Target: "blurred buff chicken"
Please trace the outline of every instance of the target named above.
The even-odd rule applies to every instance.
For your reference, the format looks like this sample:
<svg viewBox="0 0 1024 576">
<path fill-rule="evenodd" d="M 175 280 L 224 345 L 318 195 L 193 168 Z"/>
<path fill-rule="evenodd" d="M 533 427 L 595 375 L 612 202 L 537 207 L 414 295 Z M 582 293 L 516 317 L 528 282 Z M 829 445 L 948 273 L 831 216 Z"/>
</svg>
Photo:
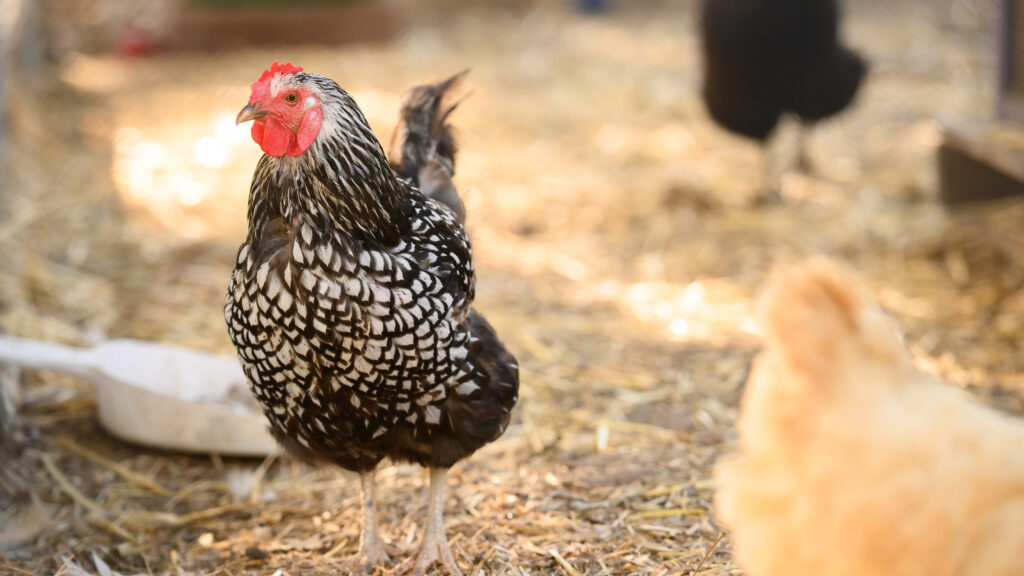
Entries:
<svg viewBox="0 0 1024 576">
<path fill-rule="evenodd" d="M 332 80 L 277 61 L 253 84 L 249 102 L 238 115 L 238 122 L 253 121 L 252 136 L 265 153 L 257 165 L 249 196 L 248 235 L 239 250 L 226 301 L 225 317 L 247 377 L 277 439 L 292 453 L 308 461 L 335 465 L 360 473 L 363 495 L 363 522 L 358 553 L 351 559 L 354 565 L 377 568 L 388 557 L 376 523 L 374 469 L 383 458 L 417 463 L 430 469 L 428 517 L 419 558 L 400 567 L 421 575 L 437 560 L 452 574 L 461 574 L 445 538 L 442 520 L 444 474 L 448 468 L 503 434 L 518 394 L 518 366 L 486 320 L 472 308 L 475 279 L 469 240 L 452 210 L 420 193 L 414 178 L 397 175 L 353 98 Z M 438 149 L 430 134 L 415 133 L 425 151 Z M 424 152 L 415 161 L 429 160 Z"/>
<path fill-rule="evenodd" d="M 814 261 L 776 275 L 764 294 L 760 313 L 767 349 L 755 363 L 741 406 L 738 452 L 717 467 L 716 515 L 733 533 L 736 558 L 749 576 L 1007 576 L 1024 574 L 1024 421 L 985 408 L 961 392 L 916 370 L 891 323 L 850 271 L 826 261 Z"/>
</svg>

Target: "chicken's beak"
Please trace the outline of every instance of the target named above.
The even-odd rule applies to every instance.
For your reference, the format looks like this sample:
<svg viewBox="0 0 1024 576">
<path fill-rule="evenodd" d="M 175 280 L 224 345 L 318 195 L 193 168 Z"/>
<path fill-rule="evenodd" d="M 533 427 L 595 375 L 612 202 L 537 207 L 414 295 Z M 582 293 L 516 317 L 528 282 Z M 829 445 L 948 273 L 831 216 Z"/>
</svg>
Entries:
<svg viewBox="0 0 1024 576">
<path fill-rule="evenodd" d="M 236 125 L 253 120 L 263 118 L 268 114 L 268 110 L 262 110 L 254 108 L 251 104 L 247 104 L 238 114 L 236 117 Z"/>
</svg>

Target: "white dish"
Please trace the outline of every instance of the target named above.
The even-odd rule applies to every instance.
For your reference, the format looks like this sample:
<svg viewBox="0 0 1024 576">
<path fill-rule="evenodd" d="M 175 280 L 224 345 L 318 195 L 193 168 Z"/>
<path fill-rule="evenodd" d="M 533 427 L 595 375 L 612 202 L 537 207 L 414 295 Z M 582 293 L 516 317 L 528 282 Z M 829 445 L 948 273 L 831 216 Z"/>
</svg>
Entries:
<svg viewBox="0 0 1024 576">
<path fill-rule="evenodd" d="M 268 431 L 266 421 L 251 396 L 237 359 L 171 346 L 132 340 L 109 341 L 92 348 L 76 348 L 29 340 L 0 336 L 0 363 L 10 363 L 26 368 L 55 370 L 74 374 L 89 379 L 96 385 L 99 419 L 102 426 L 113 435 L 126 441 L 164 449 L 235 456 L 263 456 L 280 450 Z"/>
</svg>

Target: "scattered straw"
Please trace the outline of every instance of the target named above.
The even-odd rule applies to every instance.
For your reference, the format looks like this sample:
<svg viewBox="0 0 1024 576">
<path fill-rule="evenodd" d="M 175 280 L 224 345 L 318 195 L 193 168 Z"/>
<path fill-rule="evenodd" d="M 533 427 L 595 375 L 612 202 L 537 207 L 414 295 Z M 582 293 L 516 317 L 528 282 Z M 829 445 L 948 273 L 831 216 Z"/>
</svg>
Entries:
<svg viewBox="0 0 1024 576">
<path fill-rule="evenodd" d="M 262 492 L 263 480 L 269 468 L 277 458 L 277 454 L 272 453 L 267 456 L 253 474 L 252 483 L 253 483 L 249 498 L 250 504 L 255 505 L 260 501 L 260 496 Z"/>
<path fill-rule="evenodd" d="M 124 513 L 125 521 L 130 523 L 180 527 L 215 518 L 229 513 L 252 509 L 248 503 L 233 503 L 181 515 L 165 512 L 141 511 L 132 511 Z"/>
<path fill-rule="evenodd" d="M 111 470 L 126 479 L 161 496 L 170 496 L 170 492 L 154 481 L 139 474 L 120 464 L 102 456 L 93 451 L 78 444 L 66 437 L 59 437 L 53 442 L 58 446 L 75 453 Z"/>
<path fill-rule="evenodd" d="M 73 564 L 74 555 L 73 554 L 64 559 L 60 567 L 54 574 L 54 576 L 62 576 L 68 572 Z"/>
<path fill-rule="evenodd" d="M 51 455 L 47 454 L 42 454 L 40 458 L 46 469 L 57 483 L 61 490 L 73 500 L 98 518 L 101 518 L 106 514 L 103 508 L 80 492 L 70 481 L 56 466 Z"/>
<path fill-rule="evenodd" d="M 18 568 L 9 564 L 5 562 L 6 563 L 0 564 L 0 568 L 11 571 L 11 572 L 20 574 L 24 574 L 28 576 L 34 576 L 31 572 Z"/>
<path fill-rule="evenodd" d="M 642 512 L 631 515 L 628 519 L 632 520 L 658 518 L 663 518 L 677 516 L 700 516 L 707 515 L 707 510 L 690 508 L 671 508 L 673 509 L 654 510 Z"/>
<path fill-rule="evenodd" d="M 557 550 L 551 549 L 549 553 L 557 562 L 562 569 L 570 576 L 581 576 L 581 574 L 566 560 L 561 556 Z"/>
<path fill-rule="evenodd" d="M 646 498 L 654 498 L 680 492 L 689 488 L 692 488 L 699 491 L 708 490 L 713 487 L 713 480 L 707 479 L 693 482 L 683 483 L 660 487 L 644 492 L 643 496 Z"/>
<path fill-rule="evenodd" d="M 137 537 L 120 526 L 105 518 L 96 516 L 93 516 L 87 519 L 87 522 L 100 529 L 129 543 L 133 543 L 138 541 Z"/>
<path fill-rule="evenodd" d="M 721 532 L 709 548 L 702 558 L 698 565 L 693 572 L 694 576 L 701 571 L 701 570 L 709 557 L 725 536 L 725 532 Z"/>
<path fill-rule="evenodd" d="M 344 539 L 338 543 L 324 554 L 324 558 L 330 558 L 336 555 L 349 546 L 349 541 Z"/>
</svg>

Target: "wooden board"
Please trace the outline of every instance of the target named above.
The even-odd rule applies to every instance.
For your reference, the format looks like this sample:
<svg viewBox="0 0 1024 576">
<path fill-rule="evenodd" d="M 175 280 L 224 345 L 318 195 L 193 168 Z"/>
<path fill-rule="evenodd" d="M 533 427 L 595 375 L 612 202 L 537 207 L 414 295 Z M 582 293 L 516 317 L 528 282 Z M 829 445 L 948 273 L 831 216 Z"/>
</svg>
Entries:
<svg viewBox="0 0 1024 576">
<path fill-rule="evenodd" d="M 1019 0 L 1002 0 L 999 24 L 999 114 L 1002 119 L 1024 123 L 1024 8 Z"/>
<path fill-rule="evenodd" d="M 398 31 L 397 18 L 390 7 L 376 2 L 357 2 L 353 3 L 324 3 L 285 5 L 253 5 L 249 6 L 182 4 L 177 30 L 170 43 L 172 48 L 185 49 L 210 49 L 252 46 L 256 47 L 295 44 L 331 44 L 387 41 Z"/>
<path fill-rule="evenodd" d="M 940 197 L 948 204 L 954 204 L 1024 195 L 1024 127 L 1008 124 L 991 124 L 967 126 L 947 126 L 943 133 L 944 138 L 938 154 L 940 182 Z"/>
</svg>

